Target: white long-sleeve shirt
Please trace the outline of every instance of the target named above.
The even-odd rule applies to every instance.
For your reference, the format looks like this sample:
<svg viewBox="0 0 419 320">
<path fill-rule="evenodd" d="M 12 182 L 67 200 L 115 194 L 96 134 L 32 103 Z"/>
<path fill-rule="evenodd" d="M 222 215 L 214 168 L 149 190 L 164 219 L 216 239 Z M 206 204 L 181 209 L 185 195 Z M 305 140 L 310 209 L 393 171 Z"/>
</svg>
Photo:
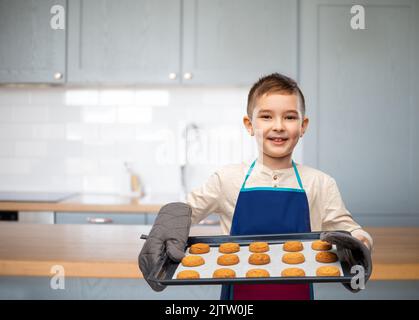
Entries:
<svg viewBox="0 0 419 320">
<path fill-rule="evenodd" d="M 367 238 L 372 249 L 373 241 L 371 236 L 354 221 L 350 213 L 345 207 L 336 183 L 332 177 L 320 171 L 307 166 L 296 164 L 302 184 L 307 196 L 309 206 L 311 230 L 316 231 L 344 230 L 350 232 L 354 236 L 361 234 Z M 211 175 L 204 185 L 188 194 L 186 201 L 192 208 L 192 223 L 197 223 L 212 213 L 219 213 L 222 232 L 229 235 L 234 211 L 240 190 L 251 163 L 242 163 L 224 166 Z M 257 160 L 255 165 L 246 183 L 246 187 L 263 187 L 300 188 L 293 168 L 272 170 Z M 261 202 L 261 212 L 263 212 L 263 206 Z"/>
</svg>

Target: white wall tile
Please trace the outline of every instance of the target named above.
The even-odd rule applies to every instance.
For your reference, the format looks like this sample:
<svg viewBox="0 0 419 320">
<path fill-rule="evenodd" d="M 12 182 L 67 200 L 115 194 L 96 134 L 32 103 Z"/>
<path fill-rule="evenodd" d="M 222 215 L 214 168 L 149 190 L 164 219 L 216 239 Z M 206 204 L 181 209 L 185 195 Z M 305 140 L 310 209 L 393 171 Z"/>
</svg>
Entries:
<svg viewBox="0 0 419 320">
<path fill-rule="evenodd" d="M 82 120 L 82 107 L 76 106 L 63 106 L 55 105 L 49 107 L 49 119 L 50 123 L 57 123 L 59 124 L 64 123 L 81 122 Z"/>
<path fill-rule="evenodd" d="M 112 160 L 114 159 L 99 159 L 99 163 L 98 167 L 100 171 L 104 173 L 111 172 L 115 174 L 121 175 L 125 173 L 127 171 L 124 165 L 124 161 L 120 159 Z"/>
<path fill-rule="evenodd" d="M 135 101 L 135 91 L 133 90 L 122 90 L 104 89 L 99 91 L 99 105 L 104 106 L 130 105 L 134 105 Z"/>
<path fill-rule="evenodd" d="M 198 88 L 177 88 L 170 91 L 170 108 L 178 108 L 178 107 L 182 108 L 190 106 L 194 106 L 197 107 L 202 105 L 202 89 Z"/>
<path fill-rule="evenodd" d="M 0 105 L 0 123 L 4 123 L 11 122 L 13 113 L 12 111 L 12 107 L 3 105 Z"/>
<path fill-rule="evenodd" d="M 33 160 L 28 159 L 10 158 L 0 158 L 0 175 L 27 175 L 31 173 L 32 168 Z"/>
<path fill-rule="evenodd" d="M 61 141 L 66 139 L 66 126 L 63 124 L 37 124 L 32 126 L 33 128 L 33 138 L 37 140 L 61 140 Z"/>
<path fill-rule="evenodd" d="M 30 91 L 25 89 L 4 88 L 0 88 L 0 105 L 12 106 L 15 105 L 28 105 L 30 102 Z"/>
<path fill-rule="evenodd" d="M 99 160 L 95 159 L 81 158 L 69 158 L 65 159 L 65 173 L 68 175 L 77 175 L 81 176 L 86 175 L 90 175 L 99 174 L 100 171 L 99 166 Z"/>
<path fill-rule="evenodd" d="M 31 105 L 29 106 L 14 106 L 13 108 L 13 112 L 12 121 L 18 123 L 26 122 L 28 123 L 47 122 L 48 120 L 48 107 L 44 106 Z"/>
<path fill-rule="evenodd" d="M 135 93 L 135 104 L 138 106 L 168 106 L 170 102 L 170 94 L 168 90 L 136 90 Z"/>
<path fill-rule="evenodd" d="M 133 141 L 131 142 L 119 142 L 115 144 L 115 157 L 113 158 L 119 159 L 123 161 L 141 161 L 144 163 L 155 163 L 155 157 L 154 157 L 156 145 L 153 143 L 138 141 Z"/>
<path fill-rule="evenodd" d="M 33 126 L 30 124 L 4 124 L 0 123 L 0 140 L 7 140 L 12 141 L 26 139 L 32 139 L 33 137 L 34 129 L 33 131 Z"/>
<path fill-rule="evenodd" d="M 70 89 L 65 92 L 64 97 L 64 104 L 68 106 L 91 106 L 89 105 L 95 106 L 99 105 L 99 91 L 97 90 L 83 89 L 78 90 Z"/>
<path fill-rule="evenodd" d="M 82 121 L 88 123 L 115 123 L 116 121 L 116 109 L 115 107 L 107 106 L 85 106 L 82 110 Z"/>
<path fill-rule="evenodd" d="M 15 156 L 15 142 L 13 141 L 4 141 L 0 140 L 0 157 L 11 157 Z"/>
<path fill-rule="evenodd" d="M 1 178 L 0 181 L 0 190 L 3 191 L 43 191 L 43 190 L 47 191 L 53 188 L 47 184 L 45 180 L 38 176 L 26 174 L 22 175 L 22 174 L 19 175 L 3 174 L 0 169 Z"/>
<path fill-rule="evenodd" d="M 21 157 L 43 157 L 47 156 L 47 143 L 42 141 L 16 141 L 15 146 L 15 150 L 16 156 Z"/>
<path fill-rule="evenodd" d="M 207 89 L 203 90 L 202 97 L 202 103 L 206 105 L 212 106 L 216 105 L 218 106 L 222 106 L 226 108 L 240 106 L 246 108 L 247 103 L 247 99 L 248 89 L 239 89 L 233 90 L 227 88 L 223 89 Z"/>
<path fill-rule="evenodd" d="M 73 123 L 67 123 L 65 127 L 66 129 L 65 138 L 70 141 L 97 141 L 100 139 L 99 130 L 100 126 L 95 124 Z"/>
<path fill-rule="evenodd" d="M 152 114 L 153 116 L 153 111 L 152 107 L 129 106 L 119 106 L 117 109 L 117 122 L 125 124 L 132 124 L 151 123 L 153 119 Z"/>
<path fill-rule="evenodd" d="M 110 141 L 106 141 L 96 142 L 91 141 L 87 142 L 83 142 L 82 145 L 82 153 L 78 156 L 82 156 L 85 158 L 96 159 L 105 158 L 109 158 L 113 159 L 116 155 L 115 144 L 113 141 L 109 142 Z"/>
<path fill-rule="evenodd" d="M 136 135 L 136 131 L 135 126 L 131 125 L 114 124 L 111 124 L 107 125 L 101 125 L 100 128 L 100 136 L 101 140 L 109 142 L 112 141 L 124 141 L 135 140 Z"/>
<path fill-rule="evenodd" d="M 160 166 L 153 164 L 155 165 L 144 166 L 137 166 L 136 170 L 142 179 L 147 193 L 155 194 L 156 193 L 169 193 L 180 194 L 180 167 L 177 165 L 168 165 Z"/>
<path fill-rule="evenodd" d="M 61 88 L 37 88 L 39 89 L 30 90 L 29 95 L 29 104 L 32 105 L 44 105 L 42 106 L 49 105 L 53 106 L 56 105 L 61 105 L 64 103 L 65 99 L 65 90 Z"/>
<path fill-rule="evenodd" d="M 83 146 L 81 142 L 65 141 L 50 141 L 52 142 L 47 142 L 48 152 L 49 157 L 52 159 L 55 157 L 80 157 L 82 154 L 83 150 Z"/>
<path fill-rule="evenodd" d="M 51 176 L 49 181 L 48 182 L 47 186 L 52 185 L 50 186 L 54 186 L 54 190 L 58 192 L 83 192 L 83 177 L 81 176 L 56 175 L 52 176 Z M 50 188 L 46 188 L 45 191 L 51 190 Z"/>
<path fill-rule="evenodd" d="M 226 163 L 237 162 L 241 159 L 253 160 L 256 155 L 256 146 L 243 127 L 242 118 L 246 111 L 247 88 L 186 88 L 182 87 L 113 89 L 95 88 L 84 89 L 62 88 L 35 88 L 0 88 L 0 190 L 111 192 L 121 193 L 129 192 L 129 176 L 124 166 L 125 161 L 131 162 L 143 181 L 148 193 L 180 193 L 180 169 L 184 156 L 184 128 L 191 122 L 199 124 L 202 146 L 191 146 L 191 157 L 196 163 L 188 167 L 188 186 L 201 185 L 213 170 Z M 296 158 L 301 157 L 303 148 L 296 148 Z"/>
<path fill-rule="evenodd" d="M 105 176 L 102 175 L 98 176 L 83 176 L 83 191 L 87 192 L 96 193 L 111 193 L 118 192 L 119 182 L 119 177 L 111 176 Z"/>
</svg>

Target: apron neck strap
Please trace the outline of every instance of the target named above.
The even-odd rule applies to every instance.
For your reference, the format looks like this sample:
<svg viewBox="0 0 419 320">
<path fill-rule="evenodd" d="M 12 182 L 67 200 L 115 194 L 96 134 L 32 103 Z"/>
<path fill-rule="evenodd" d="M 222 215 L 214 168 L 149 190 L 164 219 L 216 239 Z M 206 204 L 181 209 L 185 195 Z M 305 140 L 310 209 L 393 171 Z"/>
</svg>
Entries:
<svg viewBox="0 0 419 320">
<path fill-rule="evenodd" d="M 296 166 L 295 162 L 292 159 L 292 163 L 294 170 L 295 174 L 297 178 L 298 183 L 301 189 L 303 190 L 303 188 L 299 173 Z"/>
<path fill-rule="evenodd" d="M 255 159 L 250 167 L 251 168 L 249 168 L 244 181 L 242 185 L 242 190 L 245 186 L 246 182 L 252 171 L 254 166 L 255 166 L 257 159 Z"/>
<path fill-rule="evenodd" d="M 248 170 L 244 181 L 241 188 L 245 188 L 245 185 L 256 163 L 257 159 L 255 159 Z M 297 178 L 298 183 L 301 189 L 303 190 L 303 188 L 299 173 L 296 166 L 295 162 L 292 159 L 292 163 L 294 170 L 295 174 Z"/>
</svg>

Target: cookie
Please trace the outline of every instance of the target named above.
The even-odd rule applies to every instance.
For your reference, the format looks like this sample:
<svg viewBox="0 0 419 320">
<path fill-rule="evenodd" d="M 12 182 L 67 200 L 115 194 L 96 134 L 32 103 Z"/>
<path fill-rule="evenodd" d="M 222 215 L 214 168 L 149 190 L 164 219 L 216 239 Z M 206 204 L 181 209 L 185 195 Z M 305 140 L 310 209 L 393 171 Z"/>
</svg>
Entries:
<svg viewBox="0 0 419 320">
<path fill-rule="evenodd" d="M 253 252 L 254 253 L 261 253 L 269 251 L 269 247 L 268 243 L 264 242 L 254 242 L 249 245 L 249 251 Z"/>
<path fill-rule="evenodd" d="M 234 265 L 239 263 L 239 257 L 235 254 L 226 254 L 219 256 L 217 259 L 217 263 L 220 265 Z"/>
<path fill-rule="evenodd" d="M 332 252 L 324 251 L 323 251 L 316 254 L 315 258 L 317 262 L 326 263 L 330 263 L 338 261 L 338 258 L 336 254 Z"/>
<path fill-rule="evenodd" d="M 240 247 L 239 244 L 235 243 L 224 243 L 220 245 L 219 250 L 220 253 L 234 253 L 240 251 Z"/>
<path fill-rule="evenodd" d="M 213 274 L 213 278 L 235 278 L 236 276 L 236 274 L 234 270 L 227 268 L 221 268 L 216 270 L 215 270 Z"/>
<path fill-rule="evenodd" d="M 201 256 L 188 255 L 183 258 L 181 262 L 183 266 L 190 267 L 194 267 L 202 265 L 206 262 L 205 261 Z"/>
<path fill-rule="evenodd" d="M 301 251 L 304 249 L 303 244 L 299 241 L 286 241 L 283 246 L 283 250 L 289 252 L 296 252 Z"/>
<path fill-rule="evenodd" d="M 340 276 L 340 269 L 334 266 L 321 266 L 323 267 L 319 267 L 316 271 L 316 275 L 319 276 L 331 277 L 332 276 Z"/>
<path fill-rule="evenodd" d="M 250 264 L 257 265 L 262 265 L 270 263 L 270 257 L 268 254 L 262 253 L 254 253 L 250 255 L 248 261 Z"/>
<path fill-rule="evenodd" d="M 192 270 L 183 270 L 177 274 L 177 279 L 198 279 L 200 278 L 200 274 L 196 271 Z"/>
<path fill-rule="evenodd" d="M 286 268 L 281 272 L 281 276 L 286 277 L 303 277 L 305 276 L 305 272 L 303 269 L 297 268 Z"/>
<path fill-rule="evenodd" d="M 305 258 L 303 254 L 301 253 L 297 253 L 293 252 L 291 253 L 287 253 L 283 255 L 282 260 L 284 263 L 291 264 L 299 264 L 304 262 L 305 260 Z"/>
<path fill-rule="evenodd" d="M 208 244 L 202 243 L 197 243 L 190 246 L 189 253 L 194 254 L 204 254 L 209 252 L 210 251 L 210 247 Z"/>
<path fill-rule="evenodd" d="M 312 242 L 311 248 L 314 250 L 319 251 L 326 251 L 332 249 L 332 244 L 331 244 L 328 242 L 320 240 L 315 240 L 317 241 Z"/>
<path fill-rule="evenodd" d="M 246 272 L 246 277 L 250 278 L 259 277 L 270 277 L 270 275 L 268 271 L 264 269 L 251 269 Z"/>
</svg>

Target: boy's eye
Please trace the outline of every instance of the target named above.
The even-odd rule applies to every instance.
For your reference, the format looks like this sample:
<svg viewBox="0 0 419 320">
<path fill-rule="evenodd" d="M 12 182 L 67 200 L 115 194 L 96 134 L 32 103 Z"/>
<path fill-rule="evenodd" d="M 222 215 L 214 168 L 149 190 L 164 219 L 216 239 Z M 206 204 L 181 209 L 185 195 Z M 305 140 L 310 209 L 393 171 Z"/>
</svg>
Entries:
<svg viewBox="0 0 419 320">
<path fill-rule="evenodd" d="M 289 115 L 290 116 L 286 116 L 285 119 L 288 120 L 295 120 L 299 118 L 297 116 Z"/>
<path fill-rule="evenodd" d="M 261 115 L 261 118 L 265 119 L 269 119 L 272 117 L 269 115 Z"/>
</svg>

